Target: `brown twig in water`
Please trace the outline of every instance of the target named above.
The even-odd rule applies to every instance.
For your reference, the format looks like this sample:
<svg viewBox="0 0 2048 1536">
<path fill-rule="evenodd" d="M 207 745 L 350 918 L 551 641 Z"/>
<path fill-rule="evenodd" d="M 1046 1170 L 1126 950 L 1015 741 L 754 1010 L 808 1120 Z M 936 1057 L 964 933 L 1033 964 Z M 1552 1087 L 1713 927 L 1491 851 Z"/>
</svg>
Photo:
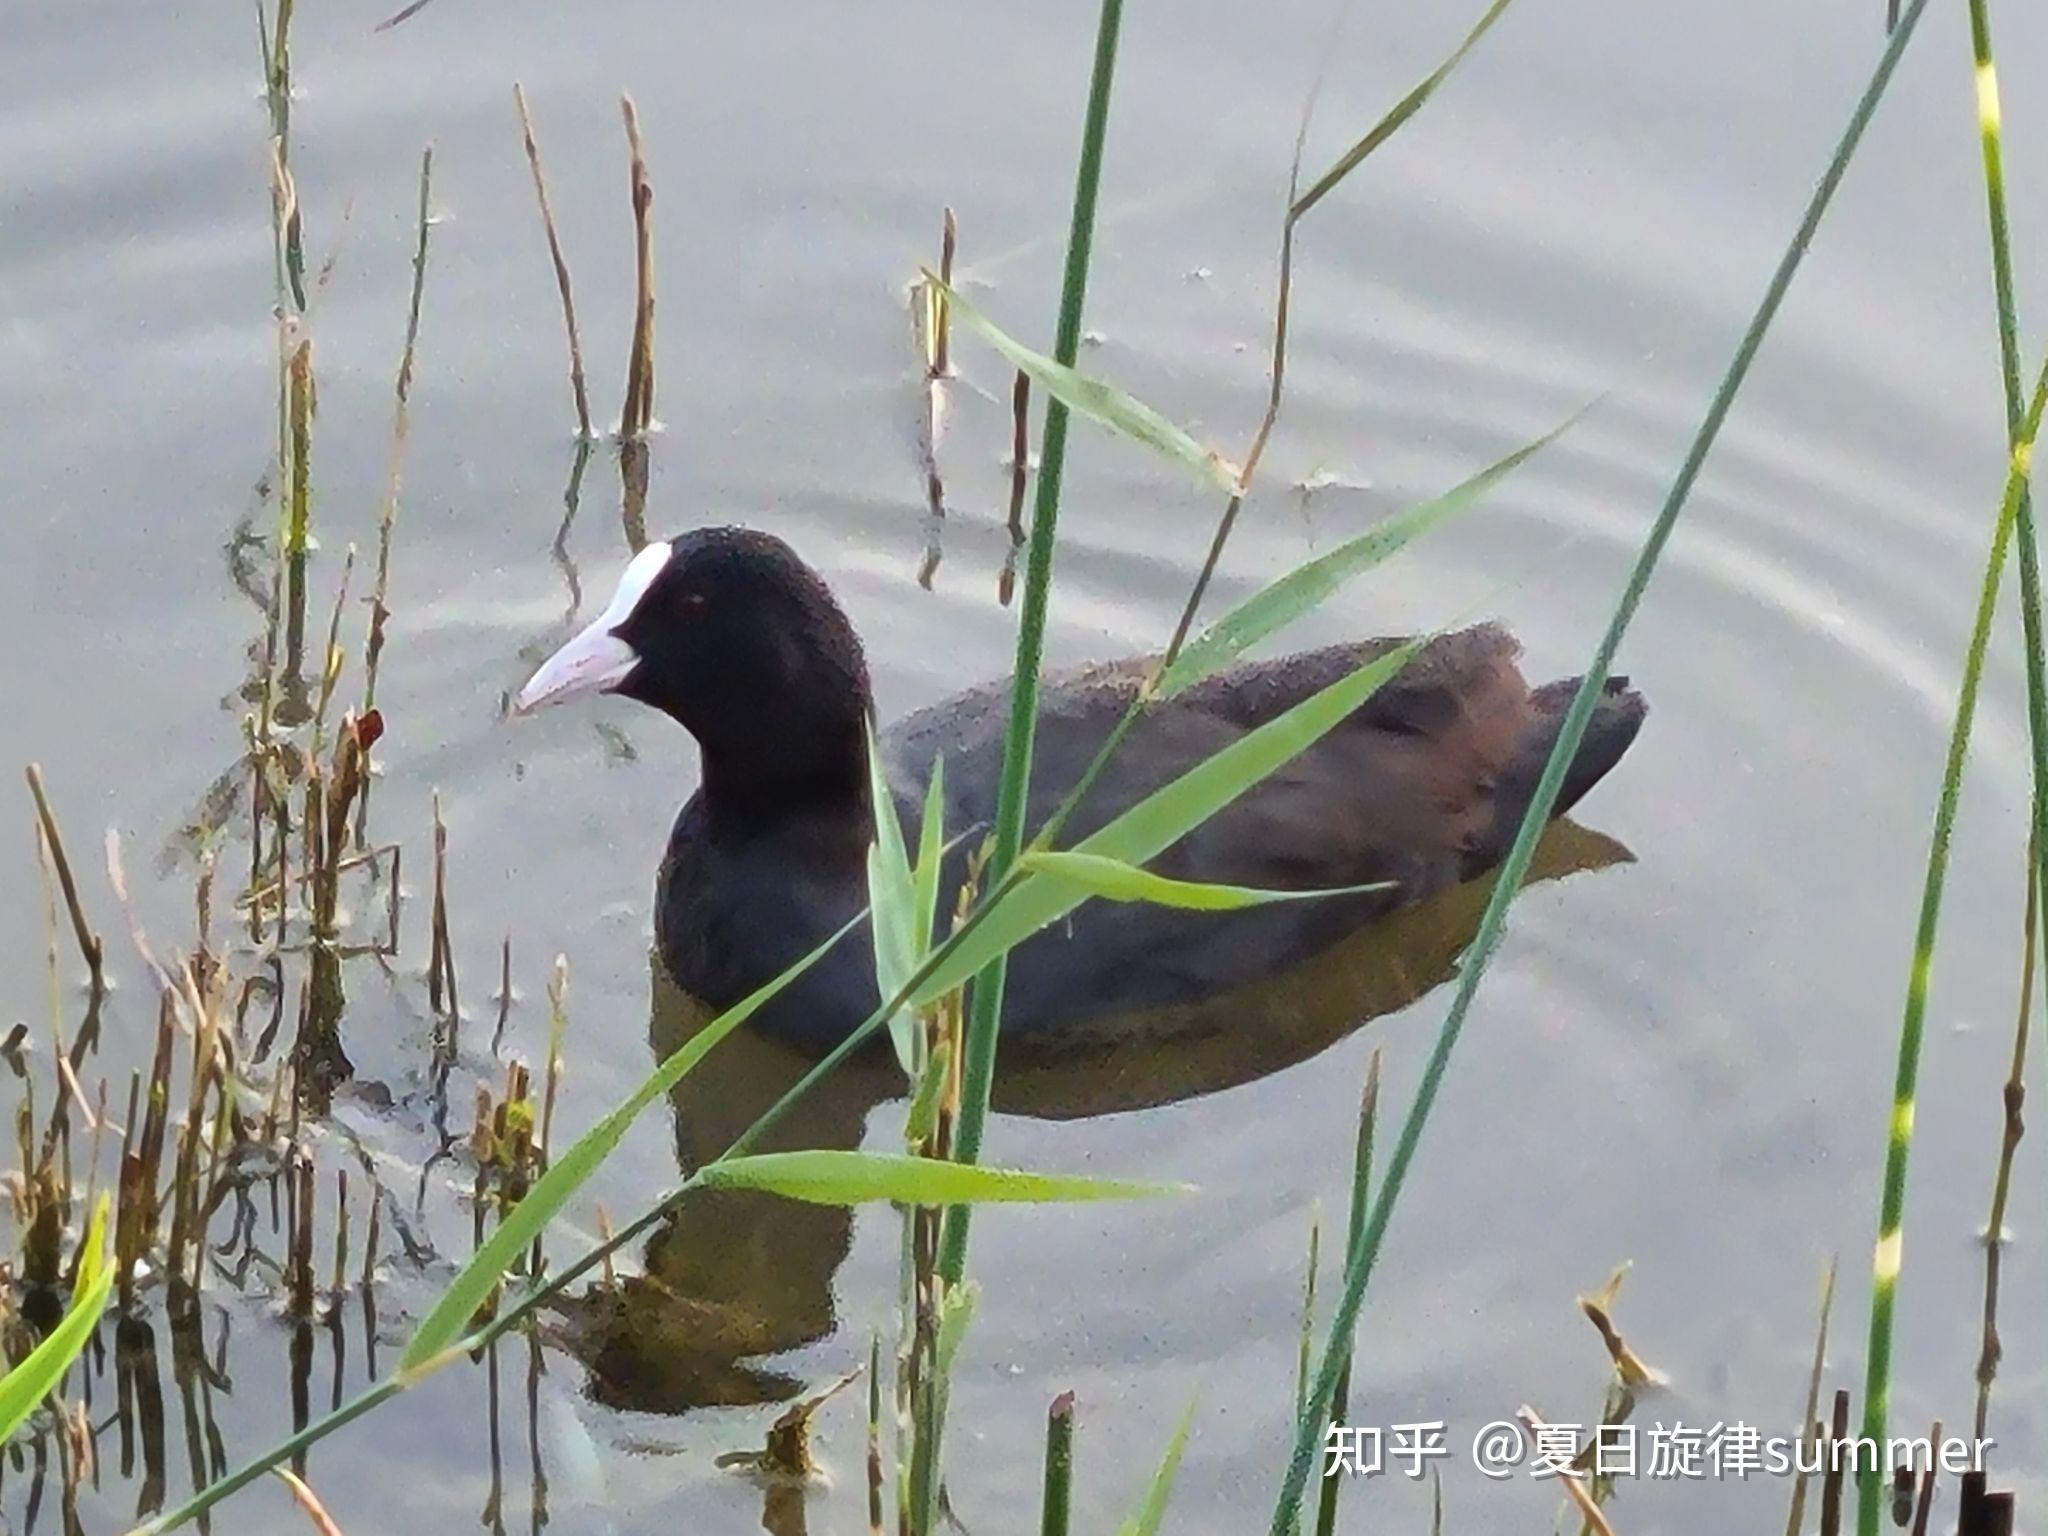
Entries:
<svg viewBox="0 0 2048 1536">
<path fill-rule="evenodd" d="M 430 1004 L 443 1021 L 442 1052 L 446 1060 L 453 1061 L 457 1055 L 459 1014 L 455 967 L 450 936 L 447 897 L 447 829 L 442 816 L 439 796 L 436 790 L 432 796 L 434 868 L 429 974 Z"/>
<path fill-rule="evenodd" d="M 1845 1461 L 1840 1449 L 1847 1437 L 1850 1409 L 1850 1395 L 1845 1388 L 1835 1394 L 1830 1430 L 1826 1434 L 1826 1443 L 1831 1447 L 1824 1472 L 1819 1536 L 1840 1536 L 1844 1483 Z"/>
<path fill-rule="evenodd" d="M 2040 892 L 2031 837 L 2027 861 L 2027 888 L 2021 981 L 2009 1075 L 2002 1089 L 2003 1123 L 1999 1158 L 1985 1236 L 1985 1270 L 1981 1349 L 1976 1371 L 1977 1393 L 1974 1434 L 1981 1440 L 1986 1434 L 1991 1389 L 2003 1354 L 1997 1319 L 2004 1244 L 2004 1221 L 2016 1151 L 2024 1134 L 2025 1066 L 2033 1000 Z"/>
<path fill-rule="evenodd" d="M 1809 1377 L 1807 1394 L 1801 1419 L 1801 1441 L 1818 1443 L 1817 1429 L 1819 1401 L 1837 1272 L 1837 1257 L 1831 1255 L 1823 1286 L 1821 1307 Z M 1801 1536 L 1810 1474 L 1802 1470 L 1795 1473 L 1786 1536 Z"/>
<path fill-rule="evenodd" d="M 622 440 L 636 440 L 646 433 L 653 421 L 655 381 L 654 346 L 655 297 L 651 227 L 649 217 L 653 193 L 648 177 L 637 108 L 630 94 L 621 94 L 621 107 L 630 153 L 630 187 L 635 230 L 636 281 L 636 308 L 620 433 Z"/>
<path fill-rule="evenodd" d="M 1010 460 L 1010 494 L 1007 522 L 1010 544 L 999 576 L 998 589 L 999 603 L 1007 608 L 1014 595 L 1017 562 L 1026 542 L 1023 512 L 1030 471 L 1029 438 L 1030 378 L 1023 369 L 1016 371 L 1012 394 L 1013 433 Z"/>
<path fill-rule="evenodd" d="M 25 768 L 25 777 L 35 804 L 40 829 L 59 888 L 63 896 L 80 952 L 90 971 L 92 988 L 96 994 L 104 991 L 104 949 L 102 940 L 85 915 L 78 889 L 44 785 L 39 765 L 32 763 Z"/>
<path fill-rule="evenodd" d="M 1598 1536 L 1616 1536 L 1604 1513 L 1578 1478 L 1564 1475 L 1558 1479 L 1567 1495 L 1575 1505 L 1588 1529 Z M 1541 1428 L 1545 1427 L 1545 1421 L 1527 1404 L 1517 1409 L 1517 1416 L 1533 1435 Z"/>
<path fill-rule="evenodd" d="M 379 550 L 365 658 L 364 713 L 374 708 L 379 665 L 386 637 L 390 569 L 393 535 L 398 514 L 404 453 L 409 434 L 409 400 L 413 379 L 431 222 L 429 211 L 433 150 L 430 144 L 423 150 L 420 167 L 416 240 L 406 329 L 396 381 L 393 423 L 388 456 L 385 490 L 379 524 Z M 358 838 L 363 837 L 361 817 L 367 813 L 367 792 L 359 805 Z"/>
<path fill-rule="evenodd" d="M 508 1025 L 512 999 L 511 954 L 511 936 L 508 930 L 501 944 L 501 971 L 497 1014 L 492 1037 L 491 1050 L 494 1056 L 500 1054 L 505 1033 Z"/>
<path fill-rule="evenodd" d="M 533 125 L 523 87 L 515 81 L 513 92 L 522 132 L 523 141 L 558 287 L 567 335 L 570 363 L 570 378 L 580 437 L 588 441 L 593 436 L 579 335 L 575 315 L 570 274 L 557 232 L 546 187 Z"/>
<path fill-rule="evenodd" d="M 957 244 L 957 226 L 953 210 L 948 206 L 943 213 L 939 274 L 941 287 L 924 281 L 920 286 L 920 316 L 925 368 L 919 451 L 926 495 L 926 549 L 917 574 L 919 586 L 928 591 L 942 558 L 942 535 L 946 513 L 943 486 L 937 455 L 945 419 L 947 382 L 950 376 L 949 347 L 950 315 L 945 293 L 951 287 Z"/>
</svg>

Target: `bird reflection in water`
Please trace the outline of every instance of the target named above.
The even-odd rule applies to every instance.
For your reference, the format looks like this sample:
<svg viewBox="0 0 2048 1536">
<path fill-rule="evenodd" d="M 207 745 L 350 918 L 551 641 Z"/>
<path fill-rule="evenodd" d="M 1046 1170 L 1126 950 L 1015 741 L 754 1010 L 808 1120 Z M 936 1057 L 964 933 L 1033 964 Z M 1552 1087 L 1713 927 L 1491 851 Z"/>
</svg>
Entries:
<svg viewBox="0 0 2048 1536">
<path fill-rule="evenodd" d="M 690 1194 L 646 1245 L 643 1272 L 566 1301 L 568 1344 L 588 1368 L 593 1396 L 623 1410 L 676 1414 L 694 1408 L 760 1405 L 794 1398 L 809 1383 L 775 1367 L 771 1358 L 827 1338 L 835 1328 L 832 1282 L 852 1243 L 854 1213 L 746 1191 L 711 1190 Z M 1489 875 L 1380 918 L 1286 973 L 1189 1004 L 1093 1020 L 1064 1036 L 1057 1050 L 1006 1040 L 995 1090 L 996 1111 L 1046 1120 L 1068 1120 L 1167 1106 L 1253 1082 L 1317 1055 L 1373 1020 L 1411 1004 L 1452 976 L 1493 886 Z M 741 1030 L 712 1051 L 670 1096 L 678 1162 L 685 1175 L 719 1155 L 814 1062 L 800 1049 Z M 872 1109 L 903 1094 L 902 1071 L 885 1048 L 856 1056 L 818 1084 L 758 1149 L 859 1147 Z M 1552 824 L 1539 844 L 1529 881 L 1553 880 L 1634 860 L 1622 843 L 1566 819 Z M 650 1044 L 664 1057 L 710 1020 L 709 1010 L 669 982 L 655 965 Z M 789 1531 L 790 1500 L 783 1498 L 772 1530 Z"/>
</svg>

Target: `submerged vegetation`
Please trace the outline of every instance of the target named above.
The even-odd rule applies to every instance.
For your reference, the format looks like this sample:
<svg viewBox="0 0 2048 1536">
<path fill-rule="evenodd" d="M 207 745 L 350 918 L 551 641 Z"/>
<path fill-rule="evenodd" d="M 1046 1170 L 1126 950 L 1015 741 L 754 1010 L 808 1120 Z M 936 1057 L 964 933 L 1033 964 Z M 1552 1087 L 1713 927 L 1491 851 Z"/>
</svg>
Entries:
<svg viewBox="0 0 2048 1536">
<path fill-rule="evenodd" d="M 1079 364 L 1099 188 L 1110 145 L 1123 0 L 1101 0 L 1053 344 L 1041 353 L 959 292 L 954 212 L 944 210 L 939 263 L 916 280 L 925 583 L 937 568 L 947 504 L 940 459 L 960 326 L 1013 369 L 1004 604 L 1017 600 L 1018 629 L 1000 797 L 991 829 L 944 826 L 941 764 L 915 828 L 882 815 L 869 859 L 869 909 L 791 970 L 697 1029 L 607 1114 L 573 1135 L 555 1113 L 571 1033 L 568 960 L 550 967 L 545 1060 L 498 1059 L 516 970 L 509 936 L 499 951 L 498 1027 L 487 1056 L 461 1031 L 452 842 L 436 797 L 428 840 L 427 1047 L 414 1098 L 434 1141 L 409 1190 L 352 1119 L 351 990 L 372 972 L 401 987 L 406 836 L 372 827 L 381 670 L 392 665 L 393 569 L 434 224 L 432 147 L 420 154 L 414 247 L 368 611 L 359 649 L 349 642 L 354 550 L 316 561 L 317 308 L 332 265 L 310 269 L 292 150 L 292 0 L 258 11 L 269 144 L 277 419 L 258 493 L 271 525 L 245 538 L 246 583 L 264 615 L 242 701 L 243 749 L 203 801 L 191 938 L 166 949 L 127 912 L 135 961 L 117 968 L 82 899 L 50 786 L 27 770 L 47 916 L 50 1066 L 34 1070 L 22 1028 L 6 1047 L 21 1084 L 12 1200 L 16 1240 L 0 1430 L 33 1456 L 26 1528 L 53 1478 L 67 1531 L 97 1474 L 99 1426 L 87 1412 L 111 1323 L 124 1474 L 137 1424 L 145 1447 L 135 1532 L 176 1530 L 274 1472 L 316 1529 L 345 1525 L 306 1468 L 307 1448 L 439 1372 L 471 1362 L 489 1381 L 493 1481 L 486 1520 L 502 1523 L 497 1411 L 501 1344 L 525 1345 L 530 1424 L 549 1319 L 620 1290 L 619 1256 L 693 1203 L 745 1194 L 832 1208 L 892 1204 L 901 1218 L 897 1338 L 867 1349 L 865 1502 L 870 1529 L 929 1536 L 949 1520 L 946 1466 L 971 1452 L 949 1428 L 954 1372 L 983 1291 L 971 1271 L 971 1211 L 983 1203 L 1179 1198 L 1181 1186 L 981 1165 L 984 1132 L 1001 1087 L 998 1033 L 1008 952 L 1087 900 L 1137 900 L 1212 910 L 1327 894 L 1190 884 L 1146 871 L 1149 860 L 1344 720 L 1402 668 L 1421 641 L 1379 655 L 1069 846 L 1061 836 L 1101 769 L 1154 704 L 1208 677 L 1492 490 L 1578 417 L 1204 620 L 1205 600 L 1283 410 L 1295 247 L 1313 212 L 1419 114 L 1510 6 L 1492 0 L 1449 56 L 1303 189 L 1304 112 L 1281 221 L 1266 397 L 1236 460 Z M 1472 1005 L 1600 693 L 1694 484 L 1929 3 L 1905 5 L 1640 548 L 1457 970 L 1458 983 L 1405 1113 L 1387 1136 L 1377 1051 L 1362 1087 L 1349 1211 L 1339 1245 L 1312 1228 L 1289 1453 L 1274 1463 L 1273 1536 L 1339 1529 L 1341 1479 L 1313 1476 L 1324 1437 L 1373 1368 L 1358 1340 L 1370 1283 Z M 1999 1358 L 1999 1261 L 2021 1124 L 2048 843 L 2048 720 L 2030 470 L 2048 379 L 2023 395 L 1986 0 L 1970 0 L 2011 457 L 1961 684 L 1911 965 L 1872 1286 L 1862 1433 L 1883 1440 L 1915 1093 L 1947 853 L 2005 561 L 2017 545 L 2035 765 L 2020 998 L 1989 1229 L 1975 1430 L 1985 1435 Z M 1069 429 L 1075 416 L 1137 445 L 1223 500 L 1204 559 L 1151 675 L 1064 803 L 1027 805 Z M 566 1220 L 643 1111 L 676 1091 L 834 943 L 872 943 L 882 995 L 859 1028 L 657 1199 L 587 1241 Z M 225 1339 L 209 1353 L 201 1301 L 211 1293 L 282 1315 L 293 1383 L 292 1430 L 261 1456 L 232 1465 L 211 1420 L 213 1393 L 226 1390 Z M 627 543 L 641 547 L 655 411 L 655 199 L 637 107 L 622 96 L 636 290 L 616 441 Z M 899 1151 L 787 1145 L 791 1111 L 886 1033 L 904 1111 Z M 525 91 L 513 86 L 516 122 L 563 311 L 577 439 L 559 553 L 596 434 L 570 278 Z M 785 1529 L 800 1529 L 812 1413 L 859 1377 L 859 1368 L 764 1425 L 765 1447 L 725 1458 L 783 1492 Z M 154 1052 L 123 1090 L 99 1073 L 102 1021 L 116 969 L 137 971 L 156 999 Z M 1620 1274 L 1582 1303 L 1610 1368 L 1598 1424 L 1622 1425 L 1659 1383 L 1613 1319 Z M 428 1207 L 465 1215 L 470 1245 L 423 1306 L 381 1310 L 391 1241 L 416 1269 L 436 1264 Z M 1040 1529 L 1068 1531 L 1081 1416 L 1068 1392 L 1048 1408 Z M 168 1496 L 153 1328 L 167 1327 L 190 1450 L 190 1495 Z M 1173 1528 L 1171 1494 L 1200 1402 L 1190 1404 L 1122 1528 L 1133 1536 Z M 1850 1495 L 1838 1466 L 1818 1488 L 1794 1477 L 1789 1530 L 1842 1530 Z M 1809 1446 L 1848 1438 L 1849 1394 L 1820 1421 L 1832 1273 L 1800 1432 Z M 1960 1483 L 1960 1530 L 2011 1530 L 2013 1501 L 1975 1473 Z M 1562 1482 L 1585 1530 L 1615 1530 L 1611 1480 Z M 939 910 L 941 856 L 972 838 L 974 872 L 953 911 Z M 1873 1464 L 1856 1479 L 1860 1536 L 1881 1524 L 1890 1469 Z M 75 1025 L 62 978 L 60 904 L 89 981 Z M 1892 1480 L 1889 1496 L 1924 1531 L 1937 1476 Z M 347 1396 L 341 1364 L 349 1310 L 360 1312 L 365 1385 Z M 331 1401 L 316 1415 L 308 1383 L 318 1335 L 335 1357 Z M 331 615 L 320 625 L 314 575 L 335 570 Z M 533 1525 L 548 1519 L 534 1429 Z M 120 843 L 108 840 L 109 879 L 127 905 Z M 1034 395 L 1044 412 L 1034 461 L 1029 434 Z M 1592 1440 L 1566 1458 L 1590 1472 Z M 1531 1436 L 1553 1428 L 1525 1406 Z"/>
</svg>

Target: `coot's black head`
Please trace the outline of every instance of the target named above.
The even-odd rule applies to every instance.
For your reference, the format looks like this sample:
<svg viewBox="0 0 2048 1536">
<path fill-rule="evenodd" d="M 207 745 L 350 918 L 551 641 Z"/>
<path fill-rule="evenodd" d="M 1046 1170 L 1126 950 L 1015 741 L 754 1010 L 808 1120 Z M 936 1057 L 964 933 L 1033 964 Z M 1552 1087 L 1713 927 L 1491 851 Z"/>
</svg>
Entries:
<svg viewBox="0 0 2048 1536">
<path fill-rule="evenodd" d="M 823 581 L 778 537 L 749 529 L 723 527 L 695 530 L 668 542 L 650 544 L 631 561 L 607 610 L 545 662 L 519 693 L 514 706 L 521 713 L 586 692 L 614 692 L 659 709 L 691 730 L 704 752 L 706 789 L 742 798 L 836 792 L 864 785 L 864 734 L 870 711 L 869 681 L 858 637 Z"/>
</svg>

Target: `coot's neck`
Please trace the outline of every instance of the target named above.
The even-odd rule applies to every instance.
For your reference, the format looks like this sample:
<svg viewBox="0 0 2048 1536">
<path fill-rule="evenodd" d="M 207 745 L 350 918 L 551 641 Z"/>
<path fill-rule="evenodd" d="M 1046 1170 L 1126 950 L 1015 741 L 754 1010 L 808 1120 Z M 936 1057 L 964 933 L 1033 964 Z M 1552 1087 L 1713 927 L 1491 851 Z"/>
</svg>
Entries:
<svg viewBox="0 0 2048 1536">
<path fill-rule="evenodd" d="M 771 703 L 726 739 L 699 734 L 702 769 L 701 801 L 715 827 L 755 836 L 789 823 L 844 823 L 863 849 L 873 833 L 866 758 L 867 712 L 864 697 L 828 719 L 811 710 L 790 721 Z"/>
</svg>

